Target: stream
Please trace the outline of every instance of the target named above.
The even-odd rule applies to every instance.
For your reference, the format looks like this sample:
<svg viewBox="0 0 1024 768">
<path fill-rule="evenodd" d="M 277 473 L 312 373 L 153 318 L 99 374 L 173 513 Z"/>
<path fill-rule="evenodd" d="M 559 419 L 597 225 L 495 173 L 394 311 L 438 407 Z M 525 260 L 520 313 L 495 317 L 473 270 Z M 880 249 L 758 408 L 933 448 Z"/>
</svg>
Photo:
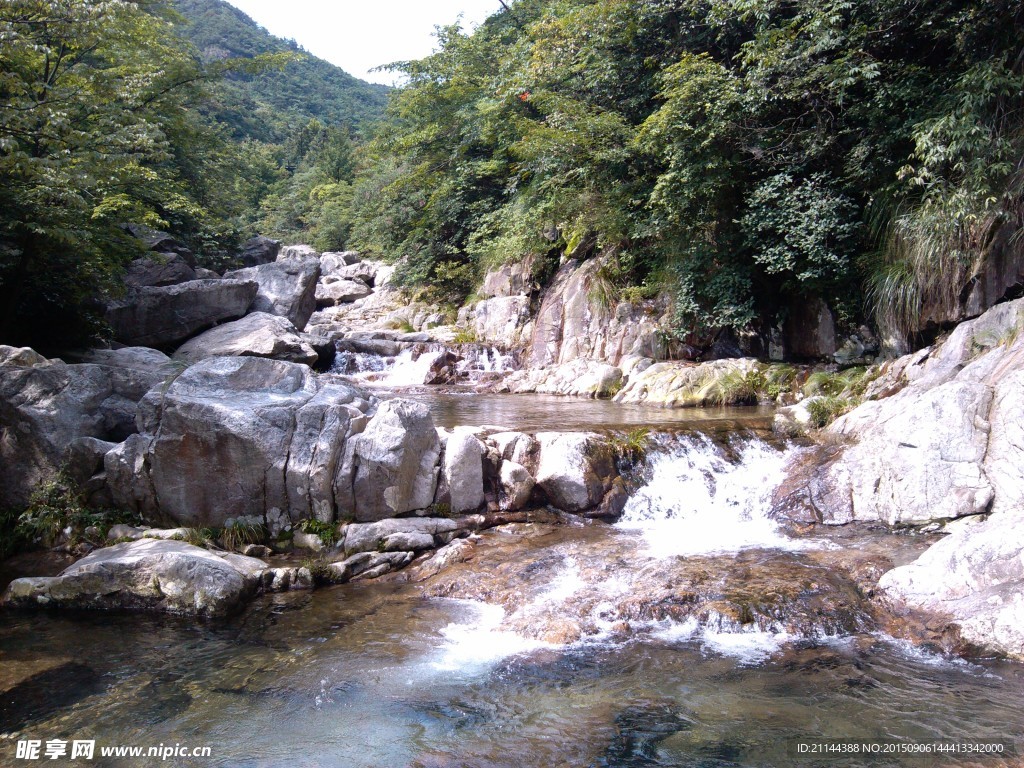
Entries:
<svg viewBox="0 0 1024 768">
<path fill-rule="evenodd" d="M 831 758 L 821 762 L 796 760 L 793 739 L 1013 740 L 1020 735 L 1024 666 L 996 660 L 963 661 L 921 650 L 884 633 L 862 591 L 881 570 L 913 560 L 935 537 L 899 536 L 866 528 L 802 533 L 784 530 L 766 512 L 791 447 L 764 439 L 771 413 L 762 409 L 667 410 L 543 396 L 476 395 L 451 387 L 445 393 L 413 389 L 402 394 L 427 401 L 439 426 L 496 424 L 519 430 L 618 430 L 649 427 L 656 439 L 619 523 L 509 524 L 452 544 L 443 569 L 428 558 L 382 580 L 260 597 L 241 614 L 220 622 L 133 614 L 9 612 L 0 626 L 0 765 L 14 765 L 14 743 L 20 739 L 95 739 L 98 746 L 176 744 L 211 748 L 211 757 L 191 760 L 105 758 L 79 763 L 116 766 L 195 765 L 241 768 L 588 766 L 639 768 L 648 766 L 957 765 L 956 757 Z M 990 756 L 983 765 L 1013 764 Z"/>
</svg>

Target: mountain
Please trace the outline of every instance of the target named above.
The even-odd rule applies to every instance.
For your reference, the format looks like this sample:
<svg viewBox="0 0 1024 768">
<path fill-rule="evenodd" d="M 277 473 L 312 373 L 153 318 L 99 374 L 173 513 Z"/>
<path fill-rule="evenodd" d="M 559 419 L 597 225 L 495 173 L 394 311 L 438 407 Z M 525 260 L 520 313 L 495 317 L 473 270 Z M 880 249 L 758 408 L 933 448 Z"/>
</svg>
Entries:
<svg viewBox="0 0 1024 768">
<path fill-rule="evenodd" d="M 359 80 L 332 64 L 307 53 L 294 42 L 273 36 L 244 13 L 222 0 L 176 0 L 175 7 L 185 20 L 182 33 L 206 59 L 249 58 L 262 54 L 294 52 L 300 58 L 280 69 L 257 75 L 234 73 L 227 78 L 215 95 L 212 111 L 217 120 L 231 126 L 236 138 L 251 138 L 279 143 L 295 126 L 316 118 L 328 125 L 346 124 L 357 130 L 381 117 L 389 87 Z"/>
</svg>

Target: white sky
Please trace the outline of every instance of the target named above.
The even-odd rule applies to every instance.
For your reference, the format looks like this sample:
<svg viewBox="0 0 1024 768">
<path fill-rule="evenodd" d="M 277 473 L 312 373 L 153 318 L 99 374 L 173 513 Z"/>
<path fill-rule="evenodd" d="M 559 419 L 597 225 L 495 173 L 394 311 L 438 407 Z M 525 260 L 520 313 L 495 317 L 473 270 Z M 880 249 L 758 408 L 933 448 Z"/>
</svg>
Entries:
<svg viewBox="0 0 1024 768">
<path fill-rule="evenodd" d="M 356 77 L 373 82 L 394 84 L 395 74 L 387 72 L 369 72 L 371 68 L 397 61 L 421 58 L 431 53 L 436 43 L 434 28 L 454 23 L 461 13 L 463 29 L 470 29 L 501 8 L 499 0 L 227 0 L 230 4 L 240 9 L 273 35 L 294 40 L 307 51 L 338 66 Z"/>
</svg>

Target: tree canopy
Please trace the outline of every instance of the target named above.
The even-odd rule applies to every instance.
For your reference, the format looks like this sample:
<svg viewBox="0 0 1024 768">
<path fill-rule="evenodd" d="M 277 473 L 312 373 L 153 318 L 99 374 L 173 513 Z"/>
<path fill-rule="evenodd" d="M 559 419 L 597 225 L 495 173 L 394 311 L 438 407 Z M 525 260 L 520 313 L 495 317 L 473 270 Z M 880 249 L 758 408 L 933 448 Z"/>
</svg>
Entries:
<svg viewBox="0 0 1024 768">
<path fill-rule="evenodd" d="M 356 189 L 355 241 L 402 259 L 398 281 L 466 293 L 483 266 L 533 253 L 574 251 L 581 242 L 618 253 L 619 281 L 674 293 L 680 335 L 704 336 L 724 327 L 766 329 L 808 298 L 823 298 L 849 323 L 862 317 L 867 289 L 881 308 L 908 291 L 920 301 L 931 281 L 955 283 L 937 254 L 963 261 L 993 222 L 1015 214 L 1021 174 L 1024 13 L 1019 3 L 991 0 L 517 0 L 469 35 L 456 27 L 441 30 L 436 54 L 403 66 L 409 85 L 397 94 Z"/>
</svg>

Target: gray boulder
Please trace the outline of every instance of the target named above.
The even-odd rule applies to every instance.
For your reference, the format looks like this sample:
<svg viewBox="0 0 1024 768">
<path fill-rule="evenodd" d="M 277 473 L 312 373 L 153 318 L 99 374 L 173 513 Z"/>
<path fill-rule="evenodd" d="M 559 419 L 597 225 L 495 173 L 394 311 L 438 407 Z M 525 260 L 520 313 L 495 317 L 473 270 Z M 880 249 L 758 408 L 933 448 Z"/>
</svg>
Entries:
<svg viewBox="0 0 1024 768">
<path fill-rule="evenodd" d="M 315 286 L 315 302 L 317 307 L 335 306 L 339 304 L 352 302 L 367 296 L 373 291 L 365 283 L 359 280 L 351 280 L 338 277 L 327 277 Z"/>
<path fill-rule="evenodd" d="M 320 382 L 307 366 L 255 357 L 208 358 L 190 367 L 165 388 L 156 389 L 144 398 L 139 408 L 140 434 L 134 435 L 104 457 L 108 484 L 117 504 L 174 525 L 222 527 L 228 519 L 256 519 L 267 526 L 272 535 L 303 519 L 332 520 L 338 506 L 334 486 L 342 488 L 347 511 L 352 505 L 351 476 L 337 477 L 346 440 L 362 429 L 369 404 L 361 391 L 345 384 Z"/>
<path fill-rule="evenodd" d="M 939 348 L 893 363 L 883 377 L 885 384 L 870 391 L 874 397 L 827 427 L 833 441 L 841 447 L 827 463 L 795 461 L 786 484 L 828 504 L 816 504 L 824 522 L 881 521 L 893 526 L 922 526 L 991 511 L 1017 508 L 1024 499 L 1024 451 L 1020 424 L 1024 414 L 1021 384 L 1024 380 L 1024 339 L 1017 330 L 1024 322 L 1024 299 L 993 308 L 980 318 L 960 325 Z"/>
<path fill-rule="evenodd" d="M 297 244 L 282 247 L 279 251 L 277 258 L 278 261 L 285 261 L 294 259 L 303 260 L 310 258 L 315 258 L 319 259 L 320 255 L 315 248 L 307 244 Z"/>
<path fill-rule="evenodd" d="M 162 286 L 173 285 L 193 280 L 197 278 L 196 270 L 181 256 L 177 254 L 163 254 L 134 260 L 130 263 L 124 276 L 124 281 L 129 287 Z"/>
<path fill-rule="evenodd" d="M 257 236 L 243 243 L 239 258 L 243 267 L 252 267 L 257 266 L 275 261 L 281 248 L 281 242 L 264 236 Z"/>
<path fill-rule="evenodd" d="M 241 319 L 215 327 L 189 340 L 174 353 L 174 358 L 189 364 L 205 358 L 223 356 L 253 356 L 313 365 L 319 359 L 316 351 L 298 335 L 297 329 L 287 318 L 261 312 L 254 312 Z"/>
<path fill-rule="evenodd" d="M 429 507 L 433 503 L 437 483 L 440 442 L 428 408 L 420 403 L 398 399 L 382 403 L 364 431 L 350 440 L 346 461 L 353 479 L 351 508 L 356 522 L 372 522 Z"/>
<path fill-rule="evenodd" d="M 320 276 L 319 260 L 311 257 L 290 259 L 228 272 L 223 276 L 228 279 L 255 281 L 258 285 L 258 291 L 249 309 L 250 312 L 263 312 L 287 318 L 299 330 L 304 329 L 316 307 L 317 282 Z"/>
<path fill-rule="evenodd" d="M 196 280 L 165 287 L 145 287 L 132 290 L 123 298 L 108 305 L 105 316 L 117 341 L 128 345 L 155 347 L 163 347 L 180 343 L 201 331 L 217 323 L 243 317 L 258 292 L 258 284 L 254 281 L 219 279 L 215 280 Z"/>
<path fill-rule="evenodd" d="M 149 610 L 180 614 L 210 616 L 224 615 L 238 608 L 257 591 L 265 565 L 261 561 L 237 555 L 225 559 L 204 549 L 178 541 L 151 539 L 142 539 L 96 550 L 55 577 L 25 578 L 11 582 L 2 599 L 3 604 L 15 606 L 56 606 L 64 608 Z"/>
<path fill-rule="evenodd" d="M 353 523 L 344 528 L 343 548 L 346 556 L 361 552 L 372 552 L 417 551 L 434 548 L 448 543 L 460 533 L 468 529 L 464 525 L 452 519 L 442 518 L 402 518 L 400 519 L 387 519 L 374 523 Z"/>
<path fill-rule="evenodd" d="M 540 451 L 536 482 L 543 490 L 554 507 L 566 512 L 585 513 L 589 516 L 615 516 L 621 512 L 626 499 L 621 479 L 618 475 L 611 449 L 598 435 L 583 433 L 548 433 L 537 433 L 536 438 L 540 445 Z"/>
<path fill-rule="evenodd" d="M 362 259 L 357 251 L 346 251 L 344 252 L 326 252 L 321 255 L 321 269 L 323 276 L 332 275 L 338 269 L 342 267 L 358 263 Z"/>
<path fill-rule="evenodd" d="M 360 261 L 349 265 L 339 266 L 332 271 L 331 275 L 345 280 L 360 281 L 370 286 L 374 286 L 377 280 L 378 272 L 384 265 L 379 262 L 371 261 Z"/>
<path fill-rule="evenodd" d="M 144 392 L 161 383 L 176 369 L 165 355 L 156 351 L 123 350 L 95 355 L 106 362 L 68 365 L 58 360 L 47 360 L 33 352 L 0 347 L 0 356 L 26 364 L 0 364 L 0 464 L 3 468 L 3 481 L 0 485 L 0 505 L 18 508 L 26 505 L 33 490 L 54 475 L 70 457 L 67 452 L 85 438 L 120 441 L 135 430 L 136 407 Z M 83 472 L 89 458 L 75 461 L 75 467 Z M 149 362 L 142 368 L 132 367 L 132 361 Z M 18 352 L 4 355 L 4 350 Z"/>
<path fill-rule="evenodd" d="M 529 503 L 536 481 L 523 466 L 513 461 L 503 461 L 500 466 L 499 480 L 501 489 L 499 501 L 499 505 L 502 510 L 514 511 L 525 508 Z"/>
<path fill-rule="evenodd" d="M 879 581 L 879 589 L 898 611 L 908 609 L 934 614 L 959 631 L 962 640 L 987 652 L 994 651 L 1024 660 L 1024 523 L 1019 509 L 1014 513 L 993 514 L 986 522 L 962 528 L 931 547 L 916 561 L 888 572 Z"/>
<path fill-rule="evenodd" d="M 483 466 L 485 448 L 478 438 L 465 429 L 456 429 L 452 434 L 448 435 L 445 443 L 442 469 L 445 486 L 448 492 L 448 503 L 453 514 L 476 512 L 485 502 L 483 483 L 484 479 Z"/>
</svg>

